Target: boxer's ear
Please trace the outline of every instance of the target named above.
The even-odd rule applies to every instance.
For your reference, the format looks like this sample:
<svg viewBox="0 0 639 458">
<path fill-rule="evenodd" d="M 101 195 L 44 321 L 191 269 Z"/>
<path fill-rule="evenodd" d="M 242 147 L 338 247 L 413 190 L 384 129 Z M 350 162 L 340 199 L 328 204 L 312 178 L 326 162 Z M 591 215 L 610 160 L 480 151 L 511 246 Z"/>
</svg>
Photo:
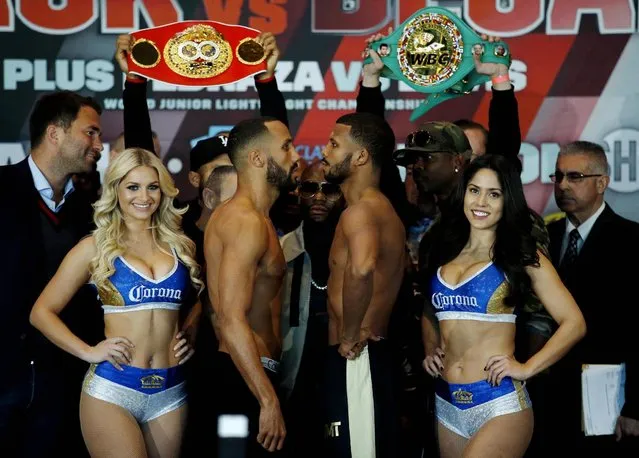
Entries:
<svg viewBox="0 0 639 458">
<path fill-rule="evenodd" d="M 259 150 L 251 150 L 248 154 L 248 162 L 255 167 L 260 168 L 265 167 L 267 163 L 267 159 L 265 153 Z"/>
<path fill-rule="evenodd" d="M 209 210 L 213 210 L 215 207 L 215 194 L 213 190 L 207 187 L 205 187 L 202 191 L 202 200 L 204 204 Z"/>
<path fill-rule="evenodd" d="M 354 153 L 353 158 L 352 160 L 354 165 L 358 166 L 362 166 L 368 163 L 371 159 L 370 153 L 365 149 L 361 149 Z"/>
</svg>

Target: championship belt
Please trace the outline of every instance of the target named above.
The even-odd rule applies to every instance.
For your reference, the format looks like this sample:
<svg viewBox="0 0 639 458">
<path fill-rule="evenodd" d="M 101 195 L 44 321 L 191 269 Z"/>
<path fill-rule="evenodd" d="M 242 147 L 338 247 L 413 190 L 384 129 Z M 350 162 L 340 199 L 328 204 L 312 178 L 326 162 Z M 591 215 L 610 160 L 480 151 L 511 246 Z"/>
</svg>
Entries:
<svg viewBox="0 0 639 458">
<path fill-rule="evenodd" d="M 511 57 L 508 46 L 503 42 L 490 42 L 482 40 L 472 29 L 457 16 L 448 10 L 437 7 L 428 7 L 416 12 L 391 34 L 372 44 L 374 50 L 379 54 L 384 66 L 381 75 L 389 78 L 403 81 L 417 91 L 429 94 L 425 102 L 412 112 L 410 120 L 415 120 L 440 103 L 470 92 L 476 86 L 489 80 L 491 76 L 478 74 L 474 69 L 473 53 L 480 53 L 482 62 L 501 63 L 510 67 Z M 369 56 L 363 64 L 372 62 Z"/>
<path fill-rule="evenodd" d="M 145 29 L 130 33 L 136 39 L 127 57 L 129 72 L 151 79 L 174 85 L 191 86 L 211 86 L 229 84 L 267 70 L 265 49 L 253 39 L 261 33 L 257 30 L 239 25 L 230 25 L 213 21 L 183 21 Z"/>
</svg>

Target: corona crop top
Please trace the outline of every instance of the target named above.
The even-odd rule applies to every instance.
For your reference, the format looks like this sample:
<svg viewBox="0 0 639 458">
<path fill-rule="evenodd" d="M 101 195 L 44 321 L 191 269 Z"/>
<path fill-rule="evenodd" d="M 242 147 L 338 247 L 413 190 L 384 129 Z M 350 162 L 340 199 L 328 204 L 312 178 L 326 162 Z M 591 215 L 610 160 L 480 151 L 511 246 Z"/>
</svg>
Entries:
<svg viewBox="0 0 639 458">
<path fill-rule="evenodd" d="M 516 319 L 513 308 L 505 304 L 504 300 L 509 294 L 508 282 L 502 270 L 490 262 L 477 273 L 455 286 L 447 284 L 441 276 L 441 266 L 431 281 L 431 302 L 436 311 L 437 320 L 467 320 L 514 323 Z"/>
<path fill-rule="evenodd" d="M 108 280 L 112 285 L 115 292 L 100 297 L 104 314 L 129 312 L 141 310 L 158 309 L 178 310 L 190 287 L 190 277 L 188 268 L 178 260 L 177 253 L 173 249 L 174 265 L 171 271 L 161 278 L 154 280 L 139 272 L 122 257 L 118 256 L 114 261 L 115 271 Z"/>
</svg>

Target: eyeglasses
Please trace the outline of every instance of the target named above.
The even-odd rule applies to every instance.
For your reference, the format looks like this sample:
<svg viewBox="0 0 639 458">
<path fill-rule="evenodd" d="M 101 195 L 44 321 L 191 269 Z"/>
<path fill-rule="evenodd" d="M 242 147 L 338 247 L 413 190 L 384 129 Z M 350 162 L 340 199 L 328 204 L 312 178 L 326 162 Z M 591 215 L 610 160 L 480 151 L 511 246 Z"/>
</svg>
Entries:
<svg viewBox="0 0 639 458">
<path fill-rule="evenodd" d="M 435 143 L 435 140 L 429 132 L 422 130 L 417 131 L 413 132 L 407 136 L 406 143 L 406 147 L 424 147 L 427 145 Z"/>
<path fill-rule="evenodd" d="M 342 195 L 339 185 L 333 183 L 323 182 L 317 182 L 308 181 L 300 183 L 299 187 L 299 192 L 302 198 L 309 199 L 313 198 L 317 194 L 321 192 L 327 199 L 332 201 L 339 200 Z"/>
<path fill-rule="evenodd" d="M 582 182 L 585 178 L 598 177 L 604 176 L 601 174 L 585 174 L 578 172 L 570 172 L 564 173 L 560 171 L 557 171 L 549 176 L 553 183 L 561 184 L 566 177 L 569 183 L 577 183 Z"/>
</svg>

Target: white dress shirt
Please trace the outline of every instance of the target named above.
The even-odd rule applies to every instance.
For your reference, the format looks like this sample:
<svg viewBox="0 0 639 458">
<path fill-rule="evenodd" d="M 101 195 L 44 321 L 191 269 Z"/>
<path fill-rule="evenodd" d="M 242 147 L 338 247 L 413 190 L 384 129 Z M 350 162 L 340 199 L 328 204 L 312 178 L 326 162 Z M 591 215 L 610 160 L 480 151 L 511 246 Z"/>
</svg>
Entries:
<svg viewBox="0 0 639 458">
<path fill-rule="evenodd" d="M 45 176 L 35 163 L 30 154 L 28 157 L 28 162 L 36 189 L 39 193 L 45 203 L 53 212 L 57 213 L 61 208 L 65 201 L 66 197 L 74 191 L 72 179 L 69 179 L 65 185 L 63 198 L 57 205 L 53 199 L 54 195 L 54 192 L 50 184 Z"/>
<path fill-rule="evenodd" d="M 596 221 L 604 210 L 606 205 L 604 201 L 599 209 L 580 225 L 577 228 L 573 224 L 567 217 L 566 220 L 566 228 L 562 243 L 560 260 L 562 260 L 568 246 L 570 234 L 573 229 L 577 229 L 580 235 L 580 238 L 577 243 L 577 253 L 579 253 L 584 243 Z"/>
</svg>

